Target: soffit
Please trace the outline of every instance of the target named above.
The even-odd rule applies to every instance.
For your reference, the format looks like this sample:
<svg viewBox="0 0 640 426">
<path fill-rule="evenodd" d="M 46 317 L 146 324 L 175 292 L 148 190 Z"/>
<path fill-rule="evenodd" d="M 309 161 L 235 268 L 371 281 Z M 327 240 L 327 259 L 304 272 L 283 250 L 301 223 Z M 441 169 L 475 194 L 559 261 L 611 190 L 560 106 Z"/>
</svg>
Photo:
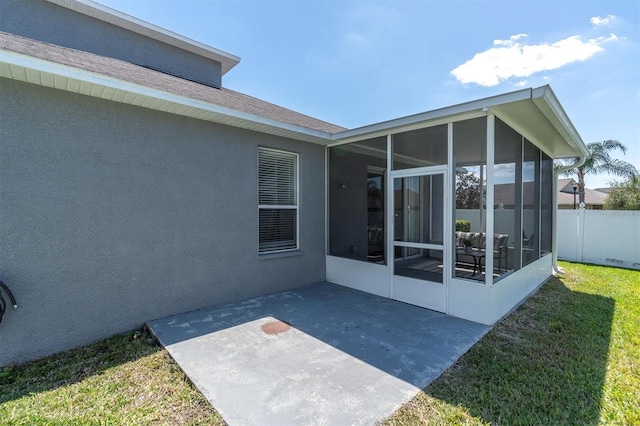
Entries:
<svg viewBox="0 0 640 426">
<path fill-rule="evenodd" d="M 330 139 L 329 133 L 287 123 L 245 112 L 232 109 L 201 100 L 192 98 L 99 74 L 91 71 L 76 68 L 5 50 L 0 48 L 0 77 L 12 79 L 38 85 L 103 99 L 213 122 L 312 143 L 326 145 Z"/>
<path fill-rule="evenodd" d="M 579 157 L 581 153 L 577 145 L 583 141 L 576 141 L 570 136 L 568 131 L 561 126 L 559 120 L 550 119 L 540 108 L 534 101 L 530 100 L 521 101 L 492 107 L 491 110 L 495 115 L 546 153 L 553 158 Z"/>
</svg>

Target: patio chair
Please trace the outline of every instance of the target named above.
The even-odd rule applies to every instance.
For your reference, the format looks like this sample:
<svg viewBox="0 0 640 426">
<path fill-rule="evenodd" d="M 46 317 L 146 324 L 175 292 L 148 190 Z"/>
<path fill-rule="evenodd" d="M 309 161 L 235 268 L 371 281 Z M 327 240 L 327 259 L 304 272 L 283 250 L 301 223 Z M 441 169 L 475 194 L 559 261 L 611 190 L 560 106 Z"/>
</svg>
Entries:
<svg viewBox="0 0 640 426">
<path fill-rule="evenodd" d="M 384 229 L 381 227 L 369 227 L 367 231 L 368 233 L 368 250 L 367 257 L 369 261 L 375 262 L 380 261 L 384 259 Z"/>
<path fill-rule="evenodd" d="M 508 246 L 509 234 L 494 234 L 494 243 L 493 247 L 494 263 L 494 268 L 497 260 L 498 268 L 498 273 L 502 273 L 502 261 L 504 258 L 505 270 L 506 271 L 508 267 L 508 258 L 507 260 L 508 252 Z"/>
<path fill-rule="evenodd" d="M 497 265 L 497 272 L 500 273 L 508 268 L 508 246 L 509 234 L 494 234 L 493 254 L 494 258 L 494 269 Z M 486 251 L 486 233 L 470 232 L 456 232 L 455 235 L 456 239 L 455 240 L 456 250 L 463 248 L 463 239 L 468 238 L 473 240 L 473 250 Z M 456 263 L 460 262 L 461 263 L 470 263 L 471 256 L 456 252 Z"/>
</svg>

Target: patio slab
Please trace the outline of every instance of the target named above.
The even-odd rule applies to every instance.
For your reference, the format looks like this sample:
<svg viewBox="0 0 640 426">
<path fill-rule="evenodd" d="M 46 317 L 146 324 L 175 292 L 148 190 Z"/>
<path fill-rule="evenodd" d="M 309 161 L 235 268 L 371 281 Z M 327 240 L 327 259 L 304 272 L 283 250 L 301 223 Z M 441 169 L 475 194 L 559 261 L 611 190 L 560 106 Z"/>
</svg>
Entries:
<svg viewBox="0 0 640 426">
<path fill-rule="evenodd" d="M 489 327 L 330 283 L 320 283 L 251 299 L 238 303 L 208 308 L 153 321 L 147 325 L 194 384 L 230 425 L 286 425 L 303 424 L 326 425 L 373 424 L 387 416 L 439 376 L 487 332 Z"/>
</svg>

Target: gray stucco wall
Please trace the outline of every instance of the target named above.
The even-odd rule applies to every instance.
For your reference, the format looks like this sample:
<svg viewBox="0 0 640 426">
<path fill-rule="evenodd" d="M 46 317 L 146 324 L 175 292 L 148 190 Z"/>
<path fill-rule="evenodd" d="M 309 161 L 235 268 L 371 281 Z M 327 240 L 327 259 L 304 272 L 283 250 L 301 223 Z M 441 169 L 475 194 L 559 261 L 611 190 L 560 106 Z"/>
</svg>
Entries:
<svg viewBox="0 0 640 426">
<path fill-rule="evenodd" d="M 0 78 L 0 277 L 14 292 L 20 308 L 8 311 L 0 327 L 0 365 L 28 360 L 138 327 L 148 320 L 325 280 L 324 232 L 325 228 L 324 149 L 318 146 L 8 80 Z M 301 176 L 300 225 L 301 255 L 269 259 L 259 259 L 257 243 L 257 149 L 258 145 L 299 152 Z"/>
<path fill-rule="evenodd" d="M 118 59 L 166 72 L 170 74 L 207 84 L 216 87 L 221 87 L 221 64 L 216 61 L 191 53 L 71 10 L 42 0 L 0 0 L 0 30 L 25 37 Z"/>
</svg>

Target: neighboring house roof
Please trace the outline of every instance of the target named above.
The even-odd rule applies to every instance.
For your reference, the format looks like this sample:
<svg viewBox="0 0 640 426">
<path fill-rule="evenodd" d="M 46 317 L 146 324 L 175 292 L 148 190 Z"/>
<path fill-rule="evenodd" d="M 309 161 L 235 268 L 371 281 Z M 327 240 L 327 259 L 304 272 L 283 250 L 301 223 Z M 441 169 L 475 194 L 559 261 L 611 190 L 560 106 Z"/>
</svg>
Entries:
<svg viewBox="0 0 640 426">
<path fill-rule="evenodd" d="M 99 97 L 204 119 L 312 142 L 325 142 L 329 135 L 346 129 L 229 89 L 217 89 L 120 60 L 26 38 L 12 34 L 0 32 L 0 53 L 12 52 L 24 56 L 6 55 L 0 58 L 7 66 L 0 66 L 0 76 L 6 77 L 94 96 L 99 92 Z M 56 77 L 62 75 L 73 83 L 58 84 Z M 194 100 L 208 104 L 188 105 Z M 172 98 L 161 93 L 175 94 L 180 98 Z M 76 70 L 88 72 L 78 76 Z M 133 83 L 123 87 L 122 82 Z M 225 109 L 212 108 L 213 104 Z M 52 68 L 52 64 L 65 66 Z M 144 88 L 156 89 L 152 93 Z M 35 62 L 30 58 L 36 58 L 42 61 Z M 202 110 L 209 110 L 210 117 Z M 102 75 L 113 79 L 101 79 Z M 282 122 L 291 126 L 281 126 Z M 83 93 L 82 84 L 86 85 Z M 233 112 L 246 113 L 238 115 Z M 280 129 L 266 128 L 272 126 Z"/>
<path fill-rule="evenodd" d="M 494 201 L 496 205 L 503 204 L 505 208 L 513 208 L 514 204 L 515 188 L 515 183 L 510 183 L 508 184 L 496 184 L 494 191 Z M 534 182 L 523 182 L 523 194 L 522 192 L 524 206 L 534 206 L 534 201 L 535 191 Z"/>
<path fill-rule="evenodd" d="M 558 205 L 573 205 L 574 201 L 573 184 L 574 180 L 569 178 L 570 179 L 558 179 Z M 585 198 L 585 205 L 598 205 L 603 206 L 608 194 L 600 191 L 588 188 L 584 188 Z M 576 202 L 579 202 L 579 195 L 576 191 Z"/>
<path fill-rule="evenodd" d="M 558 179 L 558 185 L 557 183 L 558 192 L 568 192 L 573 193 L 573 189 L 572 185 L 574 181 L 574 179 L 569 178 L 566 178 L 562 179 Z"/>
<path fill-rule="evenodd" d="M 611 187 L 607 187 L 605 188 L 596 188 L 595 191 L 601 192 L 607 194 L 609 194 L 611 192 L 612 188 Z"/>
<path fill-rule="evenodd" d="M 513 182 L 508 184 L 495 184 L 494 195 L 495 204 L 503 203 L 506 208 L 513 208 L 515 190 Z M 558 179 L 558 205 L 573 205 L 574 200 L 573 195 L 573 186 L 572 188 L 573 179 Z M 585 188 L 585 205 L 603 205 L 608 194 L 596 190 Z M 524 205 L 534 205 L 534 182 L 523 182 L 523 201 Z M 578 195 L 576 192 L 576 202 L 578 202 Z"/>
<path fill-rule="evenodd" d="M 97 3 L 90 0 L 47 0 L 47 1 L 91 17 L 162 42 L 216 61 L 221 63 L 222 76 L 240 62 L 240 58 L 236 56 L 188 38 L 152 24 Z"/>
</svg>

